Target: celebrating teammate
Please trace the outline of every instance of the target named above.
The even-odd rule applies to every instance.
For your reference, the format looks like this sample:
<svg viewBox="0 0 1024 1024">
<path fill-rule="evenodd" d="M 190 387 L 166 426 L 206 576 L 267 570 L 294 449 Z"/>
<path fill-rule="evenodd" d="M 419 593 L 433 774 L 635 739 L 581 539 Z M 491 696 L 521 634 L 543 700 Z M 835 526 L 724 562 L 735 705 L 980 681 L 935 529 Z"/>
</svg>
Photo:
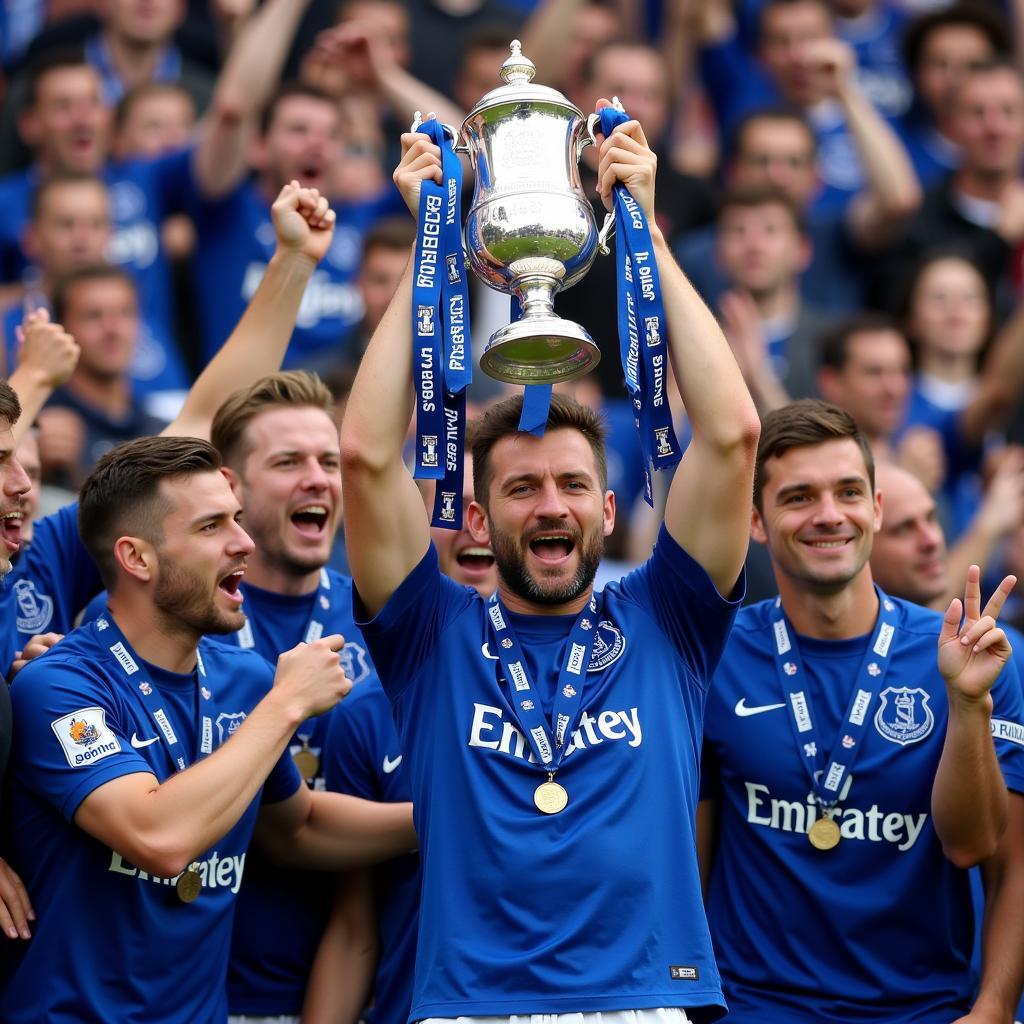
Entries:
<svg viewBox="0 0 1024 1024">
<path fill-rule="evenodd" d="M 378 805 L 306 789 L 285 750 L 298 724 L 334 705 L 350 686 L 339 663 L 341 636 L 327 636 L 282 655 L 276 673 L 253 652 L 232 650 L 203 638 L 242 627 L 238 586 L 254 545 L 238 524 L 240 510 L 212 446 L 198 439 L 158 437 L 131 442 L 105 455 L 81 492 L 79 530 L 109 589 L 109 609 L 24 668 L 14 683 L 15 740 L 12 771 L 13 858 L 39 915 L 33 939 L 18 956 L 3 987 L 0 1017 L 11 1022 L 68 1016 L 183 1022 L 225 1020 L 224 984 L 232 909 L 262 798 L 262 840 L 282 862 L 333 869 L 394 854 L 415 844 L 408 805 Z M 169 964 L 163 943 L 170 934 L 182 956 Z"/>
<path fill-rule="evenodd" d="M 653 217 L 655 160 L 636 121 L 616 129 L 602 144 L 599 178 L 605 196 L 620 181 L 647 216 L 663 288 L 673 368 L 691 419 L 694 437 L 673 480 L 657 551 L 642 568 L 595 596 L 592 579 L 615 518 L 615 497 L 607 489 L 602 427 L 595 414 L 563 396 L 554 396 L 544 437 L 518 433 L 522 401 L 511 398 L 485 414 L 472 447 L 476 500 L 468 508 L 469 527 L 478 544 L 491 546 L 498 566 L 498 593 L 490 603 L 441 576 L 420 494 L 402 462 L 402 447 L 411 412 L 411 266 L 365 354 L 348 405 L 341 435 L 348 549 L 367 641 L 393 708 L 412 789 L 423 864 L 423 887 L 411 1019 L 632 1009 L 681 1022 L 690 1006 L 711 1017 L 723 1002 L 700 898 L 693 845 L 697 757 L 705 690 L 736 608 L 732 600 L 744 559 L 757 415 L 720 329 L 674 263 Z M 395 180 L 412 210 L 424 179 L 440 180 L 440 151 L 421 135 L 406 135 Z"/>
<path fill-rule="evenodd" d="M 996 731 L 996 722 L 1020 723 L 1024 715 L 1016 669 L 1006 663 L 1011 650 L 995 620 L 1014 581 L 1008 577 L 983 609 L 976 566 L 969 572 L 963 602 L 954 600 L 944 616 L 887 595 L 874 585 L 868 560 L 885 504 L 876 491 L 872 453 L 847 412 L 807 399 L 772 412 L 764 419 L 755 478 L 752 537 L 768 547 L 781 597 L 745 608 L 738 616 L 707 699 L 699 834 L 708 872 L 708 916 L 731 1014 L 740 1024 L 817 1023 L 873 1018 L 890 1022 L 948 1022 L 967 1012 L 970 1000 L 971 902 L 966 868 L 993 854 L 1008 817 L 1007 787 L 1024 788 L 1024 751 L 1013 739 L 1021 726 Z"/>
</svg>

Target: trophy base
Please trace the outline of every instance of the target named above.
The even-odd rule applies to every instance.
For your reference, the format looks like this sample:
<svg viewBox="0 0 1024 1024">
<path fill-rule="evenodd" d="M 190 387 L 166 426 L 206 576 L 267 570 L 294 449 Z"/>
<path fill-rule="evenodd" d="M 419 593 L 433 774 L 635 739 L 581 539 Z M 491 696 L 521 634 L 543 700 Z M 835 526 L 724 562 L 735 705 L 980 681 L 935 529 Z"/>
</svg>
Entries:
<svg viewBox="0 0 1024 1024">
<path fill-rule="evenodd" d="M 495 380 L 518 385 L 551 384 L 578 379 L 597 366 L 601 357 L 600 351 L 587 332 L 578 324 L 555 315 L 527 316 L 502 328 L 493 334 L 480 360 L 480 369 Z"/>
</svg>

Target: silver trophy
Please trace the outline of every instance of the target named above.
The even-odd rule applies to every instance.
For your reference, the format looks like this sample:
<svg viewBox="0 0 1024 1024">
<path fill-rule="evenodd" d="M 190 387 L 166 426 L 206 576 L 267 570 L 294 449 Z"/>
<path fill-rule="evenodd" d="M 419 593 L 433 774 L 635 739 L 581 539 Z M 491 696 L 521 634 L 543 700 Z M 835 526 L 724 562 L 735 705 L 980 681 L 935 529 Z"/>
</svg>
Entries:
<svg viewBox="0 0 1024 1024">
<path fill-rule="evenodd" d="M 554 313 L 554 295 L 580 280 L 588 271 L 614 222 L 609 216 L 599 238 L 591 205 L 581 186 L 578 163 L 582 149 L 595 142 L 596 113 L 587 117 L 558 90 L 532 83 L 536 66 L 522 55 L 519 40 L 515 40 L 499 74 L 505 84 L 486 94 L 469 114 L 458 132 L 447 126 L 458 151 L 469 155 L 475 174 L 475 189 L 465 228 L 465 243 L 470 267 L 489 287 L 518 297 L 523 317 L 494 333 L 480 361 L 481 370 L 497 380 L 518 384 L 542 384 L 575 379 L 593 369 L 601 359 L 598 347 L 583 327 Z"/>
</svg>

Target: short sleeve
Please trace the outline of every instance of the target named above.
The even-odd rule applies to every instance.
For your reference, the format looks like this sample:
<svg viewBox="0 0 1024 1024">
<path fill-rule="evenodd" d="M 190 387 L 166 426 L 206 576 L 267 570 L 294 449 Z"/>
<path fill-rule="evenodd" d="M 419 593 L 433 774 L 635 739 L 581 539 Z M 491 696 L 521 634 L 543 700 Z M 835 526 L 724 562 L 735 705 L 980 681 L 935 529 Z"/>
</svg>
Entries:
<svg viewBox="0 0 1024 1024">
<path fill-rule="evenodd" d="M 416 677 L 428 658 L 445 626 L 477 597 L 474 591 L 460 586 L 441 574 L 435 547 L 431 544 L 420 562 L 401 583 L 375 617 L 368 620 L 357 590 L 353 590 L 353 612 L 355 620 L 369 646 L 372 660 L 389 698 L 394 702 L 398 700 Z"/>
<path fill-rule="evenodd" d="M 381 797 L 375 765 L 387 752 L 381 753 L 376 742 L 376 735 L 371 718 L 372 705 L 369 699 L 342 701 L 332 714 L 324 746 L 325 757 L 324 774 L 326 788 L 330 791 L 376 800 Z"/>
<path fill-rule="evenodd" d="M 287 746 L 268 776 L 264 784 L 261 795 L 261 803 L 277 803 L 288 799 L 295 794 L 304 783 L 294 763 Z"/>
<path fill-rule="evenodd" d="M 1024 650 L 1017 637 L 1013 637 L 1014 653 L 992 688 L 993 707 L 991 729 L 996 752 L 1007 788 L 1024 794 L 1024 693 L 1019 669 L 1024 662 Z"/>
<path fill-rule="evenodd" d="M 100 786 L 119 777 L 137 773 L 153 774 L 153 769 L 133 748 L 130 741 L 134 725 L 108 686 L 85 665 L 77 666 L 45 654 L 22 670 L 11 689 L 14 737 L 12 771 L 18 782 L 53 806 L 69 822 L 84 799 Z"/>
<path fill-rule="evenodd" d="M 654 551 L 646 563 L 609 588 L 620 588 L 622 595 L 647 610 L 664 633 L 670 638 L 705 690 L 719 660 L 736 613 L 742 602 L 745 589 L 745 574 L 741 576 L 734 590 L 735 598 L 726 599 L 720 595 L 707 573 L 672 537 L 663 524 Z"/>
</svg>

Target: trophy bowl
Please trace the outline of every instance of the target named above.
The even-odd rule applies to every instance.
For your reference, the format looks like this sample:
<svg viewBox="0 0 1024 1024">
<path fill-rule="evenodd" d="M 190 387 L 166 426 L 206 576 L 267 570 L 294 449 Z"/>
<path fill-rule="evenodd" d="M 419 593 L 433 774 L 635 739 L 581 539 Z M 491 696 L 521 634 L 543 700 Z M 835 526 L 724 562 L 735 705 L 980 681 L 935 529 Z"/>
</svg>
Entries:
<svg viewBox="0 0 1024 1024">
<path fill-rule="evenodd" d="M 600 350 L 583 327 L 554 313 L 554 295 L 583 278 L 601 246 L 591 205 L 581 185 L 578 162 L 583 149 L 593 143 L 597 114 L 587 117 L 561 93 L 549 87 L 531 84 L 536 67 L 522 54 L 519 40 L 511 41 L 511 54 L 499 71 L 504 84 L 485 95 L 467 116 L 457 137 L 457 151 L 468 153 L 475 173 L 475 188 L 463 234 L 471 271 L 492 288 L 517 297 L 523 315 L 491 336 L 479 363 L 483 371 L 495 379 L 516 384 L 543 384 L 574 379 L 592 370 L 600 360 Z"/>
</svg>

